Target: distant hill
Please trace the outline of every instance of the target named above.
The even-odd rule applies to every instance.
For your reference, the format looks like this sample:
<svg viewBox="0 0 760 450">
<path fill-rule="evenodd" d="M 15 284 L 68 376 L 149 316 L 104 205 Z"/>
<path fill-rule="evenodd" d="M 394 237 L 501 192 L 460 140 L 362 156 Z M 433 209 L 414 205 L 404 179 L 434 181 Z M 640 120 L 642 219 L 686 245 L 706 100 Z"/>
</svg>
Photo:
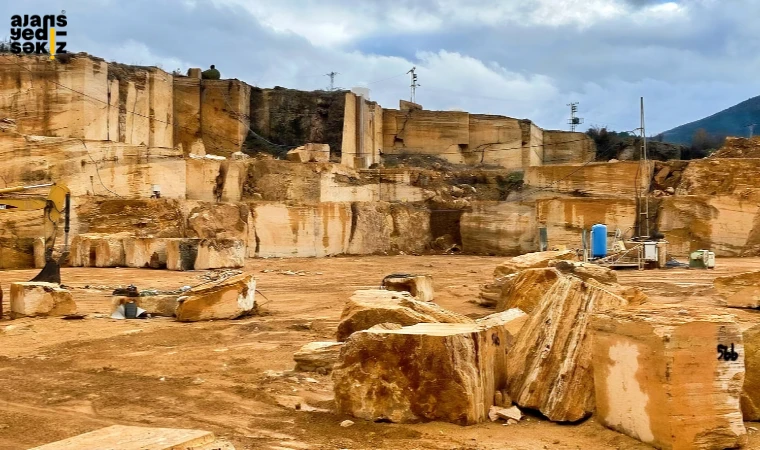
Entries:
<svg viewBox="0 0 760 450">
<path fill-rule="evenodd" d="M 755 134 L 760 134 L 760 96 L 756 96 L 708 117 L 689 123 L 685 124 L 662 133 L 662 140 L 666 142 L 689 145 L 696 130 L 703 128 L 711 135 L 720 138 L 729 136 L 748 137 L 747 125 L 756 123 Z"/>
</svg>

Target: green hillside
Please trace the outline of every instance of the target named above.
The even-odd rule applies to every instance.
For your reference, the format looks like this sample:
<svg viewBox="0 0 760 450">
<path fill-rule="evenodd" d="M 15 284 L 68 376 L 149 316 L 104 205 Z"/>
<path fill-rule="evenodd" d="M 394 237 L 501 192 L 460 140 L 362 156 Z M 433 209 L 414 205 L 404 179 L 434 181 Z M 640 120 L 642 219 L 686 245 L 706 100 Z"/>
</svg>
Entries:
<svg viewBox="0 0 760 450">
<path fill-rule="evenodd" d="M 673 143 L 689 145 L 696 130 L 703 128 L 712 136 L 717 137 L 735 136 L 748 137 L 747 125 L 756 124 L 755 134 L 760 134 L 760 96 L 756 96 L 708 117 L 674 128 L 663 133 L 663 141 Z"/>
</svg>

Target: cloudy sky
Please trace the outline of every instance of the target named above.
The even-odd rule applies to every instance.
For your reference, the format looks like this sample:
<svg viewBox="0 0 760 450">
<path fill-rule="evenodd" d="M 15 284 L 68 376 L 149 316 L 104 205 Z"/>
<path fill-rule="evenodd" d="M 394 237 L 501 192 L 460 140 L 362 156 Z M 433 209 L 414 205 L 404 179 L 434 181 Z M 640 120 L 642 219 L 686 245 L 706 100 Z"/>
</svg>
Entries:
<svg viewBox="0 0 760 450">
<path fill-rule="evenodd" d="M 713 113 L 760 93 L 760 28 L 755 24 L 760 14 L 760 0 L 180 0 L 28 0 L 24 2 L 2 2 L 0 9 L 9 29 L 12 14 L 54 14 L 67 10 L 69 48 L 120 62 L 159 66 L 168 71 L 215 64 L 225 78 L 237 78 L 261 87 L 281 86 L 310 90 L 328 87 L 327 72 L 337 71 L 336 87 L 367 86 L 372 98 L 386 107 L 396 107 L 400 98 L 409 99 L 409 69 L 416 65 L 419 78 L 417 101 L 428 109 L 456 109 L 531 119 L 544 128 L 566 129 L 569 102 L 577 101 L 586 124 L 627 131 L 638 126 L 638 97 L 645 96 L 648 134 L 653 134 Z"/>
</svg>

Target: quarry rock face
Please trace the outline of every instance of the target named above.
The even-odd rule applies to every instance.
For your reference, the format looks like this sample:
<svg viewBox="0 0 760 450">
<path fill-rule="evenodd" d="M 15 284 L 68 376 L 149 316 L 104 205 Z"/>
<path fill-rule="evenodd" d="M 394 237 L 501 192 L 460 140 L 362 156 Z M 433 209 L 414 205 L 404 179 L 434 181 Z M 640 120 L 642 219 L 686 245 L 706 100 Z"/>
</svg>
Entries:
<svg viewBox="0 0 760 450">
<path fill-rule="evenodd" d="M 183 322 L 190 322 L 208 320 L 235 319 L 252 313 L 255 307 L 255 297 L 256 281 L 252 275 L 240 274 L 229 278 L 204 284 L 193 288 L 177 299 L 178 305 L 176 311 L 177 320 Z"/>
<path fill-rule="evenodd" d="M 497 391 L 503 388 L 506 380 L 506 355 L 513 330 L 521 325 L 511 322 L 524 320 L 525 314 L 518 310 L 514 310 L 480 323 L 423 323 L 395 330 L 372 329 L 356 333 L 346 342 L 333 373 L 336 407 L 338 412 L 369 420 L 386 420 L 394 422 L 412 422 L 438 420 L 464 425 L 486 421 Z"/>
<path fill-rule="evenodd" d="M 595 384 L 597 419 L 606 426 L 661 449 L 711 449 L 736 448 L 746 444 L 747 438 L 740 407 L 740 400 L 744 378 L 744 348 L 742 334 L 733 317 L 714 309 L 698 308 L 684 308 L 680 305 L 670 305 L 666 307 L 647 309 L 612 310 L 594 315 L 593 323 L 593 365 Z"/>
<path fill-rule="evenodd" d="M 10 284 L 10 297 L 11 317 L 14 318 L 34 316 L 62 316 L 76 314 L 77 309 L 76 304 L 71 293 L 67 290 L 62 288 L 57 284 L 40 282 L 18 282 Z"/>
<path fill-rule="evenodd" d="M 355 332 L 368 329 L 378 324 L 395 323 L 404 326 L 408 326 L 420 323 L 475 323 L 472 319 L 444 309 L 433 303 L 423 302 L 416 300 L 408 293 L 383 290 L 358 290 L 348 301 L 343 310 L 337 330 L 337 341 L 344 341 Z"/>
<path fill-rule="evenodd" d="M 718 293 L 726 302 L 726 306 L 736 308 L 743 308 L 756 309 L 760 308 L 760 271 L 754 271 L 728 276 L 717 277 L 714 281 L 714 286 Z"/>
<path fill-rule="evenodd" d="M 433 282 L 431 275 L 414 275 L 412 276 L 403 276 L 388 278 L 384 278 L 384 285 L 387 290 L 394 291 L 403 291 L 408 292 L 419 301 L 429 302 L 433 300 L 434 296 Z"/>
<path fill-rule="evenodd" d="M 536 304 L 528 320 L 519 333 L 508 355 L 508 389 L 510 397 L 520 407 L 537 410 L 552 421 L 563 422 L 574 422 L 589 416 L 594 409 L 594 386 L 592 372 L 591 335 L 588 329 L 590 317 L 593 312 L 625 307 L 627 302 L 622 298 L 573 276 L 561 275 Z"/>
<path fill-rule="evenodd" d="M 198 254 L 198 248 L 200 240 L 196 239 L 174 239 L 167 242 L 167 270 L 182 271 L 195 269 L 195 265 Z"/>
<path fill-rule="evenodd" d="M 293 357 L 296 364 L 295 371 L 314 372 L 320 370 L 327 372 L 331 371 L 336 362 L 338 361 L 340 353 L 344 343 L 340 342 L 312 342 L 303 346 L 294 353 Z"/>
<path fill-rule="evenodd" d="M 539 268 L 543 268 L 548 267 L 550 261 L 555 260 L 576 260 L 575 252 L 571 250 L 564 250 L 562 251 L 549 251 L 528 253 L 520 256 L 514 257 L 507 261 L 497 266 L 493 273 L 495 278 L 519 272 L 526 269 Z"/>
</svg>

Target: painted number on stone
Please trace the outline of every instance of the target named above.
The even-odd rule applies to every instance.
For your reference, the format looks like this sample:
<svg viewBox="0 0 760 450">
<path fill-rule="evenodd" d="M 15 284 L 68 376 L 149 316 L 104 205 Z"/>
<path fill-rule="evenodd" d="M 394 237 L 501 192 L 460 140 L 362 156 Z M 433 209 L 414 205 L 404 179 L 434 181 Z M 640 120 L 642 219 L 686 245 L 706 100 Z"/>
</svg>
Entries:
<svg viewBox="0 0 760 450">
<path fill-rule="evenodd" d="M 719 354 L 718 360 L 731 361 L 736 361 L 740 355 L 734 350 L 734 344 L 732 343 L 730 347 L 721 344 L 717 346 L 717 350 Z"/>
</svg>

